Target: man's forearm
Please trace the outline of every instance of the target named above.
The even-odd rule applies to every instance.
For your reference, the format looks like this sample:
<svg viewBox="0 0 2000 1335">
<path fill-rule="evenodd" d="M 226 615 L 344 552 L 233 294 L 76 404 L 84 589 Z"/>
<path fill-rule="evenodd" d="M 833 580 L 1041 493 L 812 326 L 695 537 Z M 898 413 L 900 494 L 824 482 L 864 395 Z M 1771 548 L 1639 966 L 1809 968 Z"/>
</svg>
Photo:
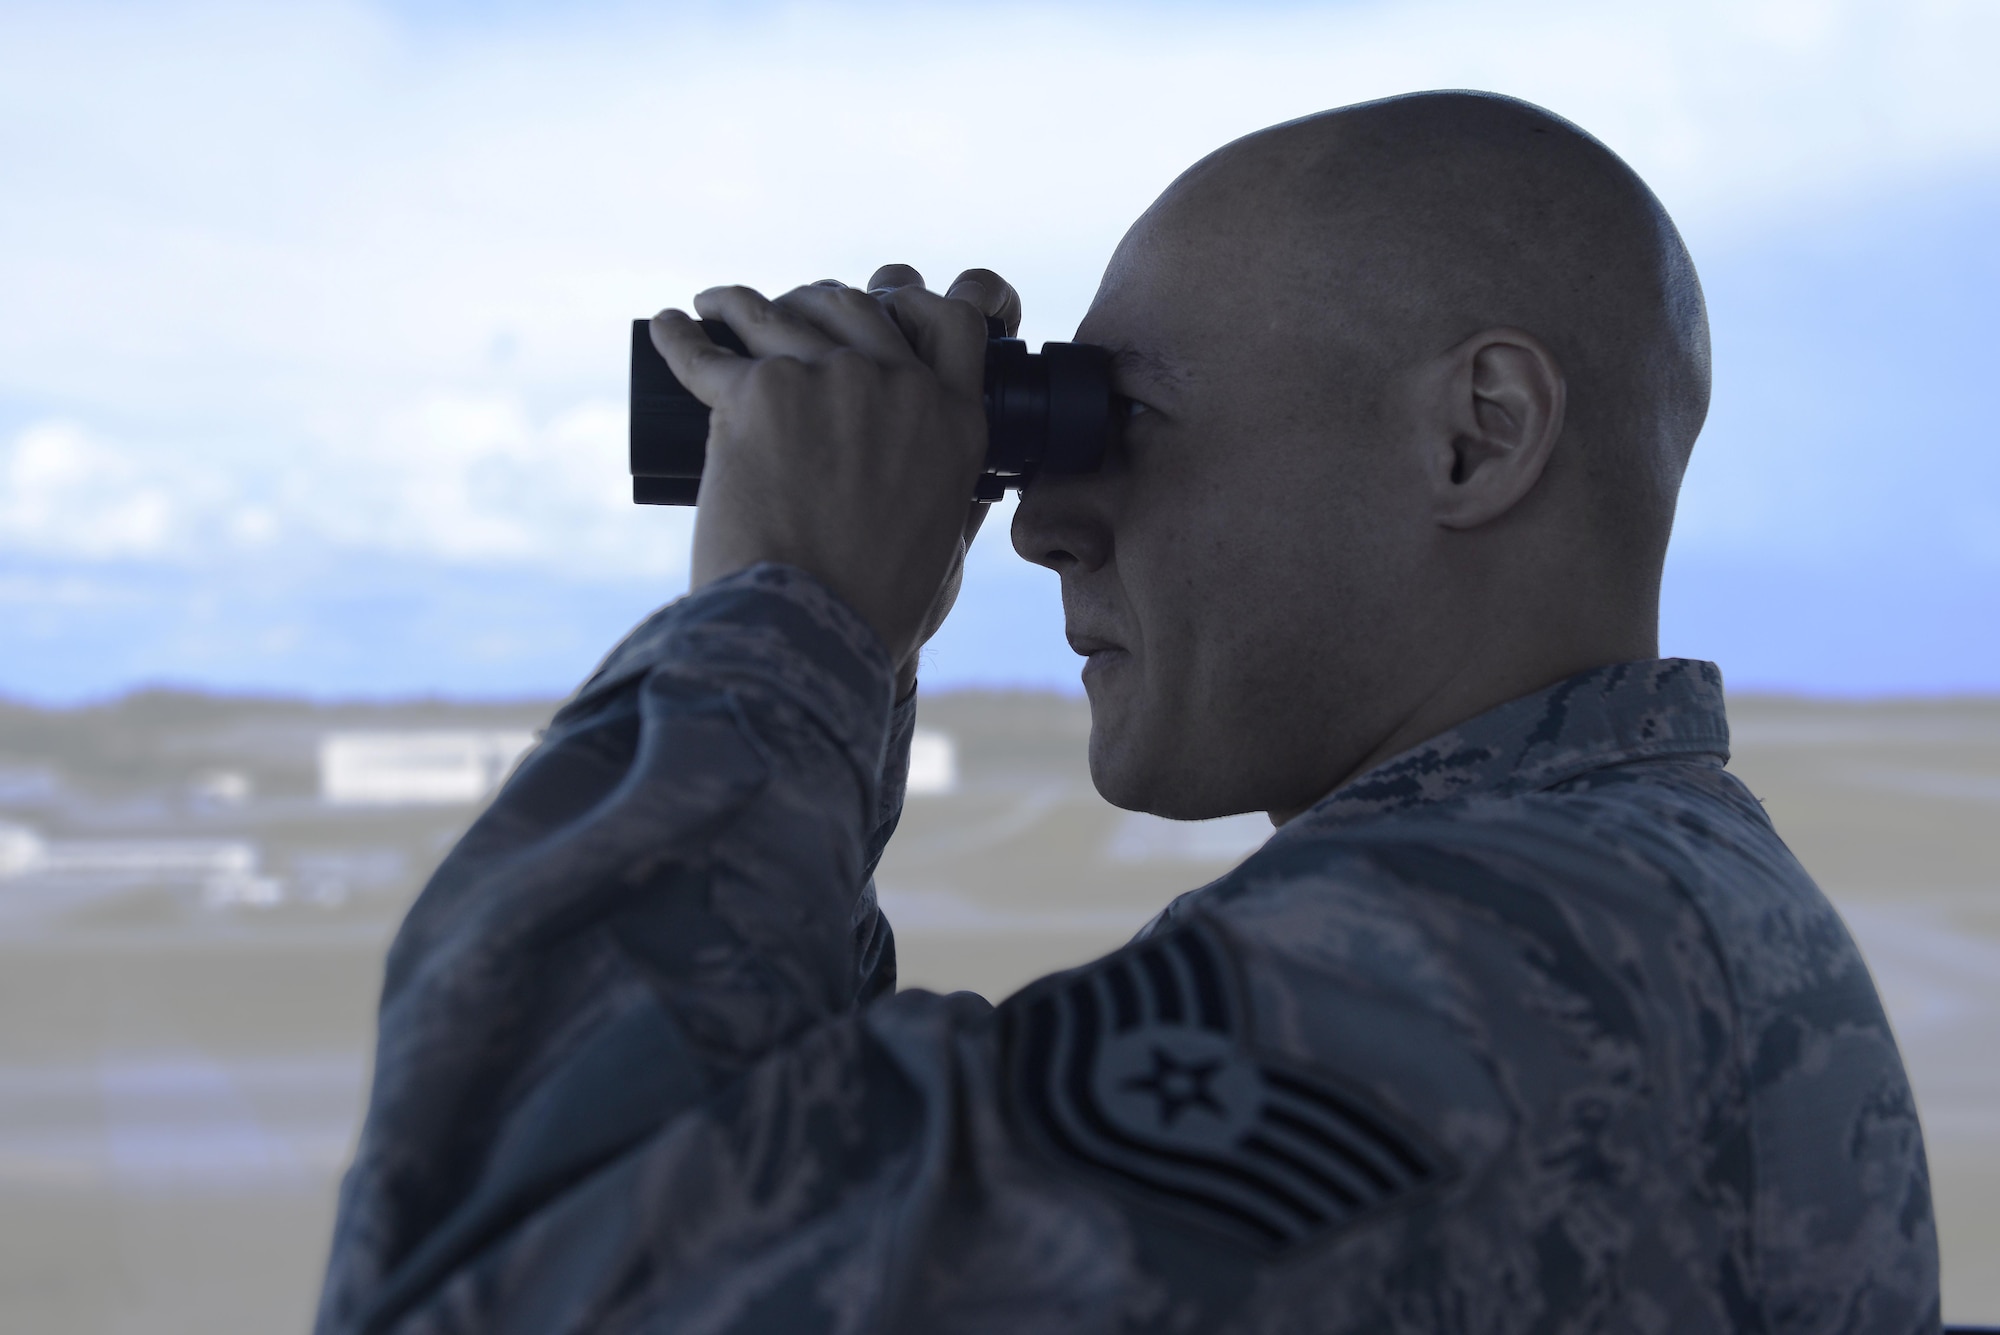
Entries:
<svg viewBox="0 0 2000 1335">
<path fill-rule="evenodd" d="M 893 977 L 893 955 L 865 884 L 898 811 L 912 705 L 892 706 L 892 665 L 868 627 L 821 586 L 796 571 L 764 565 L 721 582 L 659 614 L 629 638 L 553 721 L 545 739 L 436 874 L 397 937 L 385 983 L 376 1076 L 367 1127 L 345 1190 L 321 1329 L 356 1330 L 410 1298 L 549 1191 L 659 1126 L 747 1064 Z"/>
</svg>

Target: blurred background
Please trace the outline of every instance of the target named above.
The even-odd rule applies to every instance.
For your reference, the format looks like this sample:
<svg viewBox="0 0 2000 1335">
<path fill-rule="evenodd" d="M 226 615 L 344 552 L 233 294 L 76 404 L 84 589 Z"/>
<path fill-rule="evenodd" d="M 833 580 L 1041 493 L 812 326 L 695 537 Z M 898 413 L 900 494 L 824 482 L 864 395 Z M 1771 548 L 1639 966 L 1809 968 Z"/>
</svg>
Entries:
<svg viewBox="0 0 2000 1335">
<path fill-rule="evenodd" d="M 1069 337 L 1122 230 L 1185 165 L 1243 132 L 1325 107 L 1418 88 L 1476 86 L 1536 100 L 1594 131 L 1651 181 L 1694 250 L 1715 330 L 1715 405 L 1686 484 L 1665 586 L 1663 651 L 1719 660 L 1731 688 L 1740 770 L 1849 918 L 1881 982 L 1916 1078 L 1937 1172 L 1951 1317 L 2000 1320 L 2000 862 L 2000 450 L 1991 407 L 2000 283 L 2000 8 L 1988 3 L 1122 3 L 913 5 L 532 3 L 0 4 L 0 1329 L 67 1332 L 303 1330 L 364 1079 L 380 952 L 404 905 L 550 710 L 630 624 L 685 587 L 689 513 L 630 505 L 622 402 L 628 321 L 721 280 L 782 288 L 906 260 L 940 283 L 972 264 L 999 269 L 1023 292 L 1030 341 Z M 1116 944 L 1172 894 L 1222 872 L 1266 832 L 1255 817 L 1183 827 L 1106 808 L 1081 769 L 1086 722 L 1051 577 L 1012 556 L 1002 510 L 974 549 L 960 610 L 926 658 L 920 789 L 882 877 L 913 981 L 991 994 Z"/>
</svg>

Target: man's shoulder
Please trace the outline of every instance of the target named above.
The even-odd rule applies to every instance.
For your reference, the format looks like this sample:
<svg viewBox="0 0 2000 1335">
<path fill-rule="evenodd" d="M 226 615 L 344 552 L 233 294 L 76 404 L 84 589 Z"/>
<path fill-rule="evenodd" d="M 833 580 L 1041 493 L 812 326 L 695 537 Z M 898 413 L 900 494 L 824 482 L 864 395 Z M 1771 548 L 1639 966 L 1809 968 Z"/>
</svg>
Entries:
<svg viewBox="0 0 2000 1335">
<path fill-rule="evenodd" d="M 1480 794 L 1355 821 L 1317 823 L 1311 811 L 1286 827 L 1230 874 L 1176 901 L 1169 918 L 1201 910 L 1228 916 L 1390 914 L 1407 921 L 1492 906 L 1501 900 L 1549 895 L 1568 916 L 1605 912 L 1645 918 L 1705 899 L 1703 885 L 1768 885 L 1790 896 L 1812 885 L 1742 785 L 1718 766 L 1672 758 L 1605 767 L 1550 789 L 1507 795 Z"/>
<path fill-rule="evenodd" d="M 1477 794 L 1356 821 L 1316 822 L 1311 811 L 1286 827 L 1234 872 L 1178 901 L 1175 913 L 1276 898 L 1302 913 L 1352 897 L 1391 898 L 1408 910 L 1426 901 L 1462 905 L 1535 887 L 1558 895 L 1568 913 L 1609 912 L 1645 919 L 1679 901 L 1708 916 L 1725 907 L 1729 917 L 1771 902 L 1824 906 L 1824 899 L 1745 786 L 1719 765 L 1698 759 L 1667 757 L 1604 766 L 1551 787 L 1522 793 Z"/>
<path fill-rule="evenodd" d="M 1788 852 L 1748 791 L 1714 762 L 1665 758 L 1607 766 L 1528 793 L 1474 796 L 1353 821 L 1289 826 L 1227 877 L 1183 899 L 1095 985 L 1114 998 L 1116 969 L 1144 971 L 1143 950 L 1174 963 L 1190 939 L 1229 963 L 1247 1049 L 1385 1115 L 1436 1158 L 1432 1194 L 1410 1190 L 1505 1254 L 1529 1229 L 1535 1254 L 1512 1259 L 1535 1273 L 1539 1257 L 1598 1244 L 1571 1221 L 1617 1219 L 1631 1240 L 1622 1283 L 1692 1330 L 1736 1325 L 1733 1303 L 1813 1309 L 1879 1290 L 1881 1302 L 1918 1304 L 1934 1270 L 1920 1141 L 1905 1079 L 1870 979 L 1837 914 Z M 1822 1218 L 1821 1242 L 1764 1234 L 1773 1219 Z M 1844 1163 L 1866 1190 L 1827 1176 L 1827 1165 Z"/>
<path fill-rule="evenodd" d="M 1616 782 L 1505 798 L 1477 797 L 1341 825 L 1288 828 L 1226 877 L 1176 902 L 1147 940 L 1194 928 L 1211 932 L 1237 960 L 1247 1007 L 1262 1042 L 1325 1068 L 1367 1072 L 1395 1087 L 1410 1106 L 1465 1109 L 1474 1141 L 1484 1142 L 1527 1112 L 1508 1103 L 1599 1092 L 1616 1103 L 1673 1068 L 1704 1065 L 1702 1081 L 1717 1091 L 1732 1080 L 1722 1055 L 1704 1052 L 1702 1035 L 1738 1028 L 1725 953 L 1691 881 L 1702 875 L 1726 880 L 1736 872 L 1663 832 L 1662 810 L 1685 805 L 1693 824 L 1750 819 L 1732 808 L 1726 787 L 1705 798 L 1711 775 L 1651 773 Z"/>
<path fill-rule="evenodd" d="M 1568 1217 L 1643 1221 L 1651 1202 L 1687 1196 L 1688 1147 L 1727 1105 L 1741 1112 L 1729 1069 L 1703 1046 L 1703 1017 L 1728 1028 L 1727 997 L 1697 913 L 1669 892 L 1659 922 L 1637 925 L 1568 896 L 1559 881 L 1598 886 L 1606 856 L 1576 839 L 1576 867 L 1529 847 L 1510 820 L 1418 816 L 1282 834 L 1232 874 L 1187 900 L 1133 947 L 1016 999 L 1020 1088 L 1052 1091 L 1032 1106 L 1051 1143 L 1074 1122 L 1062 1152 L 1111 1165 L 1115 1155 L 1089 1138 L 1138 1142 L 1141 1119 L 1172 1114 L 1138 1098 L 1179 1070 L 1210 1063 L 1245 1089 L 1286 1091 L 1286 1101 L 1242 1099 L 1244 1162 L 1227 1161 L 1235 1180 L 1303 1197 L 1310 1175 L 1262 1152 L 1267 1141 L 1327 1174 L 1346 1156 L 1387 1167 L 1356 1213 L 1382 1226 L 1319 1225 L 1340 1256 L 1365 1267 L 1364 1254 L 1393 1233 L 1479 1292 L 1542 1284 L 1535 1229 L 1554 1237 Z M 1702 1268 L 1728 1224 L 1689 1222 L 1671 1257 L 1627 1278 L 1637 1289 L 1671 1291 L 1683 1307 L 1713 1286 Z M 1148 1009 L 1151 992 L 1196 1001 L 1207 977 L 1228 1027 L 1226 1046 L 1172 1027 L 1200 1024 L 1200 1006 L 1176 1003 L 1165 1022 Z M 1274 1277 L 1273 1304 L 1306 1311 L 1315 1300 L 1310 1270 Z M 1303 1118 L 1330 1167 L 1291 1144 Z M 1607 1178 L 1598 1152 L 1631 1168 Z M 1120 1005 L 1137 1017 L 1129 1038 L 1121 1027 Z M 1648 1095 L 1663 1088 L 1692 1092 L 1672 1101 Z M 1324 1218 L 1342 1217 L 1312 1196 Z"/>
<path fill-rule="evenodd" d="M 1323 1017 L 1340 1013 L 1402 1016 L 1393 1026 L 1434 1053 L 1452 1045 L 1542 1087 L 1616 1085 L 1661 1062 L 1685 1074 L 1692 1063 L 1715 1088 L 1741 1081 L 1759 1036 L 1810 1001 L 1839 1010 L 1839 1023 L 1883 1026 L 1872 983 L 1836 912 L 1778 838 L 1753 797 L 1717 764 L 1664 759 L 1606 767 L 1547 790 L 1437 803 L 1364 821 L 1284 830 L 1231 874 L 1176 903 L 1160 926 L 1206 918 L 1227 935 L 1285 1042 L 1316 1048 L 1328 1041 Z"/>
</svg>

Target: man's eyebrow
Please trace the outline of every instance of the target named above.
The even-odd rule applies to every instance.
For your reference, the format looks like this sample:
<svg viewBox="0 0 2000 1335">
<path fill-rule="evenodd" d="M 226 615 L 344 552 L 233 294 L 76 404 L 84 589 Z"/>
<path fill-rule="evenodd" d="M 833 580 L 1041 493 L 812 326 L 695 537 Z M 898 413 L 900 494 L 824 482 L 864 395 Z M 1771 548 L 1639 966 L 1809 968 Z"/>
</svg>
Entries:
<svg viewBox="0 0 2000 1335">
<path fill-rule="evenodd" d="M 1127 346 L 1112 349 L 1112 361 L 1115 372 L 1134 374 L 1140 378 L 1175 390 L 1185 385 L 1191 377 L 1186 369 L 1154 353 Z"/>
</svg>

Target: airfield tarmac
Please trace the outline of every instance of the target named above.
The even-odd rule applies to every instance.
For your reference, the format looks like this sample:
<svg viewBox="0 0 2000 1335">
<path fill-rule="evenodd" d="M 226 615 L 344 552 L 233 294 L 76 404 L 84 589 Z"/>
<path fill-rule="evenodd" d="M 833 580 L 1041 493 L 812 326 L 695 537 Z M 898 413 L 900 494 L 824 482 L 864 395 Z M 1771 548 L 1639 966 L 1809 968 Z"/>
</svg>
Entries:
<svg viewBox="0 0 2000 1335">
<path fill-rule="evenodd" d="M 329 727 L 504 728 L 538 724 L 549 705 L 348 708 L 153 697 L 66 715 L 0 707 L 0 821 L 81 850 L 120 840 L 204 839 L 255 850 L 255 868 L 208 886 L 151 872 L 0 876 L 0 1329 L 40 1334 L 265 1335 L 308 1327 L 339 1171 L 350 1149 L 362 1098 L 381 953 L 410 894 L 476 809 L 466 805 L 330 809 L 313 791 L 312 742 Z M 1842 909 L 1868 957 L 1903 1044 L 1924 1118 L 1945 1253 L 1947 1317 L 2000 1323 L 2000 947 L 2000 700 L 1841 704 L 1748 697 L 1732 700 L 1737 770 L 1765 800 L 1780 830 Z M 1115 947 L 1173 895 L 1223 873 L 1267 832 L 1256 816 L 1189 827 L 1115 811 L 1094 795 L 1082 759 L 1088 716 L 1080 701 L 1033 695 L 963 694 L 926 699 L 921 724 L 954 738 L 958 781 L 951 792 L 913 798 L 877 881 L 898 935 L 905 985 L 1003 996 L 1025 981 Z"/>
</svg>

